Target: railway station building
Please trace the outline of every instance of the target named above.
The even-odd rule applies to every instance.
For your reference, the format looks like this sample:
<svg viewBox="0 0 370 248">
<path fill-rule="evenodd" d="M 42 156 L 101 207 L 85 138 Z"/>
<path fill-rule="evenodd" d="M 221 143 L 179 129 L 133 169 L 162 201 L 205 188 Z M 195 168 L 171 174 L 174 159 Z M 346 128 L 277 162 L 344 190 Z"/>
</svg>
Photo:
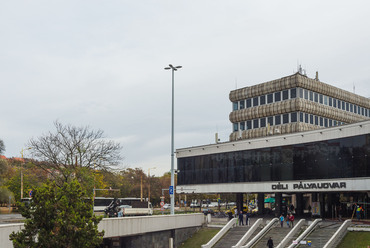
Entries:
<svg viewBox="0 0 370 248">
<path fill-rule="evenodd" d="M 232 131 L 227 142 L 220 142 L 216 139 L 214 144 L 176 149 L 178 173 L 178 181 L 176 189 L 177 193 L 236 193 L 237 204 L 241 210 L 244 194 L 258 194 L 258 212 L 264 214 L 264 199 L 267 194 L 275 199 L 274 211 L 276 215 L 286 212 L 287 205 L 294 204 L 296 215 L 309 211 L 323 217 L 351 216 L 355 202 L 362 205 L 365 210 L 364 215 L 370 215 L 370 100 L 365 97 L 349 92 L 319 81 L 317 74 L 314 80 L 298 72 L 290 76 L 260 84 L 231 91 L 229 97 L 233 108 L 229 116 L 232 127 Z"/>
</svg>

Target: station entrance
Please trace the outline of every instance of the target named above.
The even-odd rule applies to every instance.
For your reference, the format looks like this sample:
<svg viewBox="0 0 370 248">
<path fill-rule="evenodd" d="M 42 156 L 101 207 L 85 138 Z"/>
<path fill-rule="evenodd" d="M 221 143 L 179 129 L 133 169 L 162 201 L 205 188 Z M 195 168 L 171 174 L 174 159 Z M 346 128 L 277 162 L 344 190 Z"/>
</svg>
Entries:
<svg viewBox="0 0 370 248">
<path fill-rule="evenodd" d="M 307 217 L 313 217 L 329 219 L 340 219 L 344 218 L 361 219 L 369 219 L 370 209 L 370 192 L 311 192 L 299 193 L 276 192 L 272 193 L 256 193 L 256 199 L 251 199 L 257 202 L 259 216 L 271 214 L 276 216 L 285 215 L 292 212 L 295 215 Z M 243 206 L 249 203 L 242 200 L 246 198 L 243 193 L 236 193 L 236 199 L 238 210 Z M 360 207 L 360 213 L 358 213 L 358 208 Z"/>
</svg>

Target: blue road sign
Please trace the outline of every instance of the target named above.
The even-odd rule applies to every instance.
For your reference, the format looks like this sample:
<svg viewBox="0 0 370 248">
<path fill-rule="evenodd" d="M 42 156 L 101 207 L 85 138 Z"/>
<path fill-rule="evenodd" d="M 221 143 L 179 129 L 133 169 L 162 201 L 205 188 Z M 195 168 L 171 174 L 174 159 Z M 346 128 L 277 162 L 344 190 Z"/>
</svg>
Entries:
<svg viewBox="0 0 370 248">
<path fill-rule="evenodd" d="M 173 195 L 173 186 L 169 186 L 169 194 L 172 195 Z"/>
</svg>

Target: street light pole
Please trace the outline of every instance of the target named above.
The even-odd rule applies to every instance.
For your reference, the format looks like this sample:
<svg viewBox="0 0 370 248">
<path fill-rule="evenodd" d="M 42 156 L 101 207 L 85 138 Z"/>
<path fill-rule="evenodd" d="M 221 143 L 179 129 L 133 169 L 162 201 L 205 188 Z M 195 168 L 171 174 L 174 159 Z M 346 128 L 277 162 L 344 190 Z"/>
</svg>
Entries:
<svg viewBox="0 0 370 248">
<path fill-rule="evenodd" d="M 20 198 L 23 199 L 23 170 L 22 172 L 23 166 L 23 162 L 24 164 L 23 160 L 23 156 L 24 150 L 28 150 L 32 148 L 31 147 L 24 149 L 22 147 L 21 153 L 21 157 L 22 159 L 21 164 L 22 162 L 21 167 L 21 172 L 20 170 L 21 174 L 21 194 Z"/>
<path fill-rule="evenodd" d="M 148 202 L 151 202 L 150 197 L 150 170 L 152 169 L 156 169 L 156 167 L 152 167 L 154 168 L 149 168 L 148 171 Z"/>
<path fill-rule="evenodd" d="M 169 67 L 166 67 L 163 69 L 168 70 L 172 69 L 172 111 L 171 130 L 171 185 L 173 189 L 173 194 L 170 195 L 171 213 L 171 215 L 174 215 L 175 196 L 174 181 L 174 72 L 178 69 L 182 68 L 182 66 L 174 66 L 170 64 L 169 63 Z"/>
</svg>

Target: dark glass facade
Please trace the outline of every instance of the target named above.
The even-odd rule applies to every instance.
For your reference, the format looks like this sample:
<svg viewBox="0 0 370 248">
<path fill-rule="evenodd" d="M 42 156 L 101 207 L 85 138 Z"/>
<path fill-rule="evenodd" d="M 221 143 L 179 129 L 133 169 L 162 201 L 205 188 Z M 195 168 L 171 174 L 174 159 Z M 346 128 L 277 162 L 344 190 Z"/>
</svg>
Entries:
<svg viewBox="0 0 370 248">
<path fill-rule="evenodd" d="M 338 178 L 370 177 L 370 134 L 363 135 L 317 142 L 259 149 L 206 155 L 190 157 L 178 158 L 177 162 L 177 166 L 180 171 L 178 175 L 178 185 L 200 184 L 223 183 L 246 182 L 280 181 L 295 180 L 326 179 Z"/>
</svg>

